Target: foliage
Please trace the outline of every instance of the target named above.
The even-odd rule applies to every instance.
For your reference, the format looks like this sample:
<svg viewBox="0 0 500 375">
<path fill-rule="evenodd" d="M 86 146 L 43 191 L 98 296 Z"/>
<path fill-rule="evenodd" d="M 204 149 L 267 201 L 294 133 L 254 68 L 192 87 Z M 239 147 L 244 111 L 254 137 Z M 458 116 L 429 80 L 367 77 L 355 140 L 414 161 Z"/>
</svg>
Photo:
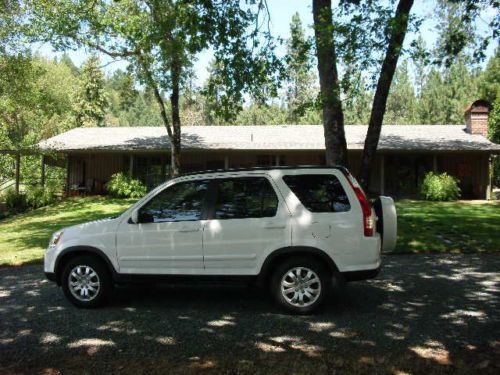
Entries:
<svg viewBox="0 0 500 375">
<path fill-rule="evenodd" d="M 386 113 L 384 117 L 384 123 L 397 125 L 402 124 L 414 124 L 418 123 L 417 112 L 417 100 L 414 87 L 409 76 L 408 61 L 402 61 L 396 70 L 394 80 L 391 87 L 387 102 Z"/>
<path fill-rule="evenodd" d="M 491 58 L 484 72 L 480 75 L 479 90 L 481 98 L 488 100 L 491 104 L 491 110 L 489 116 L 489 139 L 494 142 L 500 144 L 500 48 L 496 49 L 495 56 Z M 494 186 L 500 186 L 500 155 L 492 155 L 492 181 Z"/>
<path fill-rule="evenodd" d="M 100 62 L 99 58 L 95 55 L 91 55 L 82 67 L 79 79 L 79 88 L 77 92 L 75 103 L 76 121 L 78 126 L 87 127 L 104 126 L 105 115 L 108 104 L 108 99 L 104 87 L 104 75 L 99 66 Z"/>
<path fill-rule="evenodd" d="M 26 192 L 26 202 L 29 207 L 34 208 L 39 208 L 51 204 L 55 202 L 55 195 L 54 191 L 49 188 L 33 187 Z"/>
<path fill-rule="evenodd" d="M 287 122 L 294 123 L 298 123 L 300 117 L 304 114 L 308 107 L 312 107 L 317 96 L 317 88 L 315 88 L 315 78 L 312 72 L 312 47 L 311 42 L 306 39 L 305 31 L 298 13 L 295 13 L 292 18 L 290 26 L 290 37 L 287 42 L 286 68 L 285 72 L 286 76 L 286 101 L 288 109 L 288 115 Z"/>
<path fill-rule="evenodd" d="M 240 102 L 245 92 L 257 98 L 267 95 L 261 88 L 265 86 L 275 92 L 276 70 L 282 65 L 273 53 L 274 47 L 270 33 L 261 33 L 260 26 L 265 19 L 265 3 L 256 0 L 215 2 L 197 1 L 144 1 L 126 0 L 110 2 L 103 0 L 90 4 L 86 1 L 43 1 L 28 1 L 32 22 L 25 30 L 32 41 L 49 40 L 61 50 L 76 47 L 87 47 L 112 57 L 127 59 L 130 69 L 141 83 L 153 91 L 160 115 L 169 137 L 171 148 L 171 171 L 175 176 L 180 170 L 181 124 L 179 99 L 185 87 L 192 63 L 198 53 L 211 48 L 217 61 L 216 72 L 222 80 L 224 91 L 221 95 L 221 105 L 216 107 L 216 114 L 235 117 L 234 107 L 229 103 Z M 163 93 L 169 94 L 170 106 L 166 105 Z M 212 87 L 209 83 L 207 91 L 212 93 Z"/>
<path fill-rule="evenodd" d="M 459 186 L 459 180 L 445 173 L 437 174 L 430 172 L 426 174 L 426 175 L 422 183 L 421 190 L 422 199 L 436 201 L 450 201 L 457 200 L 460 196 L 461 192 Z"/>
<path fill-rule="evenodd" d="M 125 174 L 120 172 L 113 175 L 109 181 L 106 185 L 107 190 L 110 195 L 117 198 L 139 198 L 145 195 L 147 191 L 146 187 L 140 180 L 131 178 Z"/>
<path fill-rule="evenodd" d="M 27 202 L 26 195 L 22 193 L 16 193 L 14 189 L 7 189 L 4 193 L 2 198 L 5 202 L 7 208 L 12 211 L 17 212 L 25 210 L 28 206 Z"/>
</svg>

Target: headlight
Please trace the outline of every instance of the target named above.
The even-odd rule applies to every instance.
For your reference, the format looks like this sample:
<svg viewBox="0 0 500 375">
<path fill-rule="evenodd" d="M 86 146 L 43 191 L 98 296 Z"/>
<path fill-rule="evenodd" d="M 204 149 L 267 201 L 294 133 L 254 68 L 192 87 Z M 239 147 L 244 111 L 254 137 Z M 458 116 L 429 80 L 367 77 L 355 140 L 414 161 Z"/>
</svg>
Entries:
<svg viewBox="0 0 500 375">
<path fill-rule="evenodd" d="M 52 236 L 49 245 L 50 248 L 52 248 L 56 246 L 60 240 L 63 234 L 63 231 L 57 231 L 59 232 L 55 232 Z"/>
</svg>

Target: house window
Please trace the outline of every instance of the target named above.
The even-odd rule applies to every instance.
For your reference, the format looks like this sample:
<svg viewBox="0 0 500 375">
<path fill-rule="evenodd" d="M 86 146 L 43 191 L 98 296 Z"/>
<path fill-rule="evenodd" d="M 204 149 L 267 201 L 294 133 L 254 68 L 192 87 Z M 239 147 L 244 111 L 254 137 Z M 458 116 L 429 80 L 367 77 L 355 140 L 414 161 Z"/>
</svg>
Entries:
<svg viewBox="0 0 500 375">
<path fill-rule="evenodd" d="M 148 189 L 155 187 L 165 181 L 165 177 L 162 172 L 162 159 L 159 157 L 138 157 L 135 159 L 134 172 L 134 177 L 142 181 L 146 185 Z"/>
</svg>

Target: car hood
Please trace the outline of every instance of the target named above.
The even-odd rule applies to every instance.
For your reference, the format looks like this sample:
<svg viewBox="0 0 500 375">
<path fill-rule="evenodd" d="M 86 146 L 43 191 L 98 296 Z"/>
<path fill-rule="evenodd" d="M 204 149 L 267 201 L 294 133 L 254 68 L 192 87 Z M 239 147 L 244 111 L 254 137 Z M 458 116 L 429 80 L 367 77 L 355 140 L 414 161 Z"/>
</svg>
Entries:
<svg viewBox="0 0 500 375">
<path fill-rule="evenodd" d="M 64 233 L 63 237 L 63 241 L 76 237 L 90 235 L 102 234 L 116 231 L 116 228 L 120 221 L 120 216 L 116 217 L 113 217 L 92 221 L 68 227 L 63 229 Z"/>
</svg>

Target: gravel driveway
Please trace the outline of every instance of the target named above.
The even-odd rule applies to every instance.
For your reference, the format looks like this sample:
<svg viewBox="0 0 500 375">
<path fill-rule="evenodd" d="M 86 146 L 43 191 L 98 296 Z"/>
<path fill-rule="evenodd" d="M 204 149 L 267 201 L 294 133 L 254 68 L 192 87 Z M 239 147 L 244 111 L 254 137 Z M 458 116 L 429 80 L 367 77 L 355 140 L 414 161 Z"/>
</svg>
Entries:
<svg viewBox="0 0 500 375">
<path fill-rule="evenodd" d="M 475 255 L 410 255 L 385 257 L 383 270 L 377 279 L 349 284 L 337 290 L 324 310 L 316 316 L 299 317 L 282 314 L 262 291 L 256 288 L 220 286 L 133 288 L 120 288 L 111 305 L 100 310 L 79 310 L 68 304 L 57 287 L 44 279 L 41 264 L 14 268 L 0 268 L 0 373 L 90 373 L 223 373 L 227 374 L 334 373 L 500 373 L 500 321 L 499 284 L 500 256 L 493 254 Z"/>
</svg>

